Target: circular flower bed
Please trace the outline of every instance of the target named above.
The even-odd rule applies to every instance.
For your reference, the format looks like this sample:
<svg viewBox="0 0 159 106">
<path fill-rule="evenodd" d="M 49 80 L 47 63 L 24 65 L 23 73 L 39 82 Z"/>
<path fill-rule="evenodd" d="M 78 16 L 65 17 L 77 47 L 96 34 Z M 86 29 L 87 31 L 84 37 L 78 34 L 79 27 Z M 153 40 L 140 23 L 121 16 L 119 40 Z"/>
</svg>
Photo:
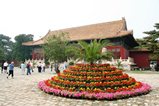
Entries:
<svg viewBox="0 0 159 106">
<path fill-rule="evenodd" d="M 151 87 L 147 84 L 140 82 L 136 81 L 134 78 L 130 77 L 125 73 L 122 72 L 122 70 L 117 69 L 113 67 L 108 64 L 95 64 L 91 65 L 87 64 L 77 64 L 74 66 L 72 66 L 65 70 L 60 74 L 57 76 L 52 77 L 52 78 L 38 83 L 38 87 L 45 92 L 48 93 L 61 96 L 73 98 L 77 98 L 94 99 L 105 99 L 110 100 L 124 98 L 135 96 L 143 94 L 146 94 L 151 91 Z"/>
</svg>

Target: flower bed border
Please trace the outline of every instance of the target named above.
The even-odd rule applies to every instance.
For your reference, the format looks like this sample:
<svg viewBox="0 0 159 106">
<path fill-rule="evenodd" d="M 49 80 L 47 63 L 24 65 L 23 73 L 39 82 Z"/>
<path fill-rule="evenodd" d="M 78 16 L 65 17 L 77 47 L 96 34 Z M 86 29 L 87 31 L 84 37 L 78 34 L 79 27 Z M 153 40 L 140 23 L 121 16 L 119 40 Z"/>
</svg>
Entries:
<svg viewBox="0 0 159 106">
<path fill-rule="evenodd" d="M 84 91 L 78 92 L 80 91 L 75 92 L 71 92 L 66 90 L 55 89 L 46 85 L 45 82 L 46 81 L 41 81 L 38 83 L 38 87 L 42 90 L 47 93 L 56 95 L 65 97 L 74 98 L 92 99 L 103 100 L 110 100 L 119 99 L 131 97 L 140 95 L 149 93 L 151 90 L 151 86 L 147 85 L 149 84 L 143 83 L 142 82 L 142 87 L 141 87 L 137 89 L 135 89 L 131 91 L 124 91 L 112 93 L 91 93 Z"/>
</svg>

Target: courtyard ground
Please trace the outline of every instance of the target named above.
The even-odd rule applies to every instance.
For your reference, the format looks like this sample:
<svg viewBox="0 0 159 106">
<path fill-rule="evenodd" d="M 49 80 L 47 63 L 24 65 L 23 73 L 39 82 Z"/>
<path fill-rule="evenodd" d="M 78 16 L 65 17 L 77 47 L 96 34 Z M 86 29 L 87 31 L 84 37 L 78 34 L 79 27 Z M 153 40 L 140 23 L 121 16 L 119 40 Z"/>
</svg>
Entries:
<svg viewBox="0 0 159 106">
<path fill-rule="evenodd" d="M 55 72 L 50 72 L 49 68 L 48 70 L 47 68 L 46 72 L 40 73 L 37 72 L 36 68 L 32 74 L 33 75 L 23 75 L 21 74 L 21 70 L 19 68 L 15 68 L 15 75 L 14 79 L 11 78 L 7 79 L 5 74 L 0 74 L 0 106 L 159 106 L 159 72 L 152 72 L 148 71 L 144 72 L 125 72 L 128 73 L 130 77 L 131 76 L 135 78 L 137 79 L 135 80 L 141 81 L 147 83 L 152 86 L 153 89 L 149 94 L 135 97 L 126 99 L 110 101 L 104 100 L 100 101 L 96 100 L 87 100 L 73 99 L 56 96 L 44 93 L 44 92 L 39 89 L 38 89 L 37 85 L 39 81 L 48 79 L 52 77 L 54 75 L 56 75 Z"/>
</svg>

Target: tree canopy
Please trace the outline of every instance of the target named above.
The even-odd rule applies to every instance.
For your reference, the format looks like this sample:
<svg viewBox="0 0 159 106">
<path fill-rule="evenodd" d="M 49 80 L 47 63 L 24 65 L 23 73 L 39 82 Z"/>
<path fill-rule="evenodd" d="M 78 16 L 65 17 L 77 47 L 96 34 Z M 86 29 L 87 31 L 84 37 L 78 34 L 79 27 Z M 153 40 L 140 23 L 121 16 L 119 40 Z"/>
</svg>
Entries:
<svg viewBox="0 0 159 106">
<path fill-rule="evenodd" d="M 21 61 L 25 61 L 23 60 L 31 58 L 31 55 L 32 47 L 28 47 L 21 44 L 24 42 L 31 41 L 33 41 L 33 36 L 35 36 L 31 34 L 25 35 L 27 34 L 20 34 L 16 36 L 15 39 L 14 49 L 13 53 L 14 59 Z"/>
<path fill-rule="evenodd" d="M 67 33 L 61 32 L 55 35 L 53 35 L 49 37 L 45 40 L 45 44 L 43 45 L 44 53 L 47 59 L 49 59 L 51 61 L 59 63 L 66 61 L 67 61 L 67 57 L 66 53 L 68 41 L 67 40 Z"/>
<path fill-rule="evenodd" d="M 0 34 L 0 40 L 1 38 L 0 43 L 0 60 L 8 60 L 12 59 L 11 53 L 13 48 L 13 42 L 12 42 L 10 37 L 6 36 L 7 35 Z"/>
<path fill-rule="evenodd" d="M 5 56 L 4 58 L 4 53 L 1 47 L 0 48 L 0 60 L 4 60 Z"/>
</svg>

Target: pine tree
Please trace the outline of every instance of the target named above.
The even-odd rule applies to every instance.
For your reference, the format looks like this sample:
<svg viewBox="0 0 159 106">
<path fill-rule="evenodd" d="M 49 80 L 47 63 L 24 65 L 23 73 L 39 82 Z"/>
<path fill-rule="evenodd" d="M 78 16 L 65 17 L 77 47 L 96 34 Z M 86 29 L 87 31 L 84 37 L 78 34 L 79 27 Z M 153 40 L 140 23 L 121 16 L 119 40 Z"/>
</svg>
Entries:
<svg viewBox="0 0 159 106">
<path fill-rule="evenodd" d="M 144 33 L 150 35 L 144 38 L 144 42 L 147 44 L 147 48 L 152 51 L 152 55 L 151 53 L 150 58 L 152 60 L 158 60 L 159 58 L 159 38 L 158 40 L 159 36 L 159 23 L 157 23 L 154 25 L 155 29 L 153 30 L 144 32 Z"/>
</svg>

